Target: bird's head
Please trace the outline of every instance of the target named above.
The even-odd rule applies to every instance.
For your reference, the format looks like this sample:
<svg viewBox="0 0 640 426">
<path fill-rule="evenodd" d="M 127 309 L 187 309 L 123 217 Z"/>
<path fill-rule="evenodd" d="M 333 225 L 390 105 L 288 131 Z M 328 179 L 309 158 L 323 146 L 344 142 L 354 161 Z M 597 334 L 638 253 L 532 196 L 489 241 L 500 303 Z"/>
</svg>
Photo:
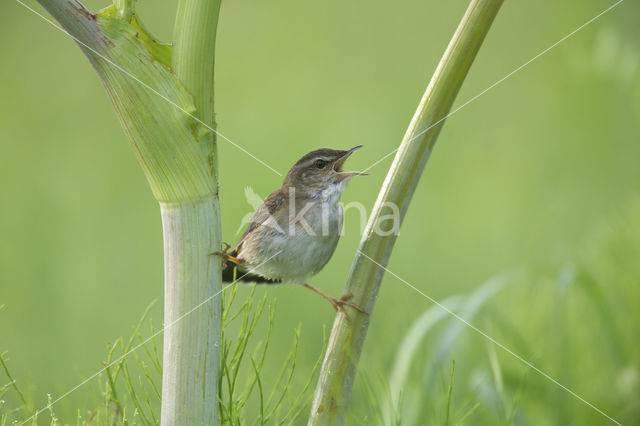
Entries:
<svg viewBox="0 0 640 426">
<path fill-rule="evenodd" d="M 344 183 L 353 176 L 362 175 L 367 175 L 367 173 L 356 171 L 344 171 L 343 166 L 348 157 L 363 145 L 359 145 L 348 150 L 318 149 L 305 155 L 299 160 L 295 164 L 288 173 L 283 184 L 283 189 L 295 188 L 298 194 L 302 196 L 311 196 L 333 185 Z"/>
</svg>

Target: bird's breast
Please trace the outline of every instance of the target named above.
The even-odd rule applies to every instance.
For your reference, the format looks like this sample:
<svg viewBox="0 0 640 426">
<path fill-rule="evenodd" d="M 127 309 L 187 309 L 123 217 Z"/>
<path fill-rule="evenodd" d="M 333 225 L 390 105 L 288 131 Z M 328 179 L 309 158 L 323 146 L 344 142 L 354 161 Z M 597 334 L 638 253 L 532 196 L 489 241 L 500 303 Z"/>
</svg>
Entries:
<svg viewBox="0 0 640 426">
<path fill-rule="evenodd" d="M 263 226 L 243 244 L 241 256 L 254 271 L 268 278 L 278 278 L 286 282 L 303 283 L 311 276 L 320 271 L 327 263 L 335 250 L 341 231 L 343 216 L 342 206 L 338 203 L 316 198 L 300 202 L 286 214 L 282 214 L 277 220 L 278 226 Z"/>
</svg>

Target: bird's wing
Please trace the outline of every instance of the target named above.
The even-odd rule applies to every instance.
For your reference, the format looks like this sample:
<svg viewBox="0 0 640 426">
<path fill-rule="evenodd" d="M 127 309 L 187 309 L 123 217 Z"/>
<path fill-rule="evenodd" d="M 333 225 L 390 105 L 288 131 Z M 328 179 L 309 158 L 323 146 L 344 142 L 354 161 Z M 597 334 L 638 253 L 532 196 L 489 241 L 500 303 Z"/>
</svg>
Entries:
<svg viewBox="0 0 640 426">
<path fill-rule="evenodd" d="M 251 219 L 247 228 L 240 239 L 235 249 L 236 253 L 240 253 L 242 244 L 247 235 L 270 220 L 275 220 L 272 215 L 283 205 L 286 200 L 286 197 L 281 189 L 280 189 L 270 194 L 259 207 Z"/>
</svg>

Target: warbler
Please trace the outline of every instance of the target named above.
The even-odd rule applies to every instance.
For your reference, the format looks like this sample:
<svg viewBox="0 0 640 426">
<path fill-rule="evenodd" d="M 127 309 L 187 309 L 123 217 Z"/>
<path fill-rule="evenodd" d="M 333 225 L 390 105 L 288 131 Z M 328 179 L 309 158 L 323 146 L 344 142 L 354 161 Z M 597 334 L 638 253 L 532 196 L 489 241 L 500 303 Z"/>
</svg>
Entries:
<svg viewBox="0 0 640 426">
<path fill-rule="evenodd" d="M 364 313 L 360 307 L 348 300 L 352 297 L 348 293 L 337 299 L 310 285 L 307 281 L 326 265 L 335 251 L 341 232 L 343 221 L 343 210 L 339 201 L 351 177 L 368 174 L 360 171 L 344 171 L 343 166 L 348 157 L 363 146 L 359 145 L 348 150 L 320 149 L 308 153 L 298 160 L 288 172 L 281 187 L 268 196 L 254 214 L 241 238 L 233 249 L 226 243 L 223 251 L 213 253 L 223 258 L 223 282 L 237 281 L 269 284 L 290 283 L 304 286 L 326 298 L 336 310 L 348 317 L 344 309 L 345 305 Z"/>
</svg>

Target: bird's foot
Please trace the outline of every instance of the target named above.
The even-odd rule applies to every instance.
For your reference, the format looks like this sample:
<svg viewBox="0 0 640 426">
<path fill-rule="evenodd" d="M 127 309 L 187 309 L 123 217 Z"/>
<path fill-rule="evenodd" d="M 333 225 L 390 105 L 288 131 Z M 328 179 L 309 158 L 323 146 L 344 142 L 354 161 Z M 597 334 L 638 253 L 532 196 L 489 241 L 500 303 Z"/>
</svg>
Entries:
<svg viewBox="0 0 640 426">
<path fill-rule="evenodd" d="M 227 266 L 227 262 L 230 261 L 233 263 L 238 264 L 242 263 L 241 259 L 238 258 L 229 254 L 228 252 L 231 247 L 228 243 L 224 242 L 223 243 L 223 250 L 221 251 L 216 251 L 209 254 L 212 255 L 220 256 L 222 260 L 222 266 L 223 270 Z"/>
<path fill-rule="evenodd" d="M 351 293 L 346 293 L 339 299 L 330 296 L 323 292 L 308 284 L 304 284 L 302 285 L 326 298 L 332 305 L 336 311 L 344 315 L 347 320 L 350 320 L 350 316 L 346 312 L 344 308 L 345 305 L 353 308 L 362 313 L 366 314 L 366 311 L 359 306 L 349 301 L 353 296 Z"/>
<path fill-rule="evenodd" d="M 354 296 L 348 292 L 343 295 L 340 299 L 331 298 L 331 302 L 335 309 L 345 315 L 347 319 L 350 319 L 344 310 L 343 305 L 349 306 L 366 315 L 366 311 L 359 306 L 354 303 L 348 301 Z"/>
</svg>

